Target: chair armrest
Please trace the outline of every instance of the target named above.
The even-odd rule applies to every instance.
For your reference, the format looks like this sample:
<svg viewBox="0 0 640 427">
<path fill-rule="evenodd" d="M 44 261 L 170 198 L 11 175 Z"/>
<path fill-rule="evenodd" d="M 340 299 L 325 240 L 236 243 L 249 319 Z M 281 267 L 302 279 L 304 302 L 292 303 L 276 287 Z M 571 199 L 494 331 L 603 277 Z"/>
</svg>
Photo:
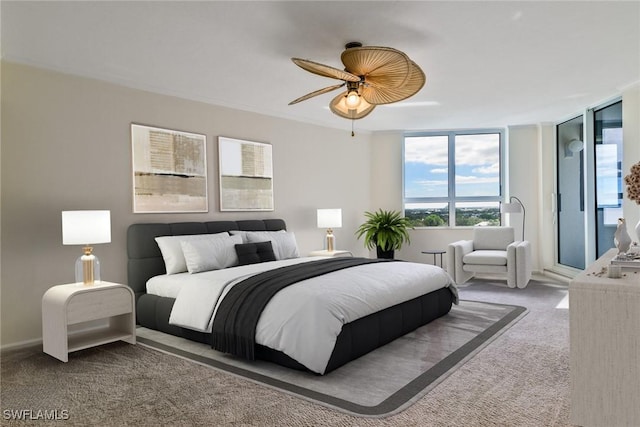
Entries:
<svg viewBox="0 0 640 427">
<path fill-rule="evenodd" d="M 520 241 L 516 249 L 517 277 L 516 279 L 517 287 L 522 288 L 526 287 L 532 276 L 531 246 L 529 241 Z"/>
<path fill-rule="evenodd" d="M 463 259 L 465 255 L 473 251 L 473 240 L 461 240 L 449 244 L 447 248 L 447 263 L 446 267 L 447 271 L 453 279 L 456 284 L 461 284 L 470 279 L 473 275 L 463 270 Z"/>
<path fill-rule="evenodd" d="M 456 251 L 459 251 L 462 256 L 463 256 L 473 251 L 474 249 L 472 240 L 460 240 L 447 245 L 449 246 L 448 251 L 450 247 L 451 248 Z"/>
</svg>

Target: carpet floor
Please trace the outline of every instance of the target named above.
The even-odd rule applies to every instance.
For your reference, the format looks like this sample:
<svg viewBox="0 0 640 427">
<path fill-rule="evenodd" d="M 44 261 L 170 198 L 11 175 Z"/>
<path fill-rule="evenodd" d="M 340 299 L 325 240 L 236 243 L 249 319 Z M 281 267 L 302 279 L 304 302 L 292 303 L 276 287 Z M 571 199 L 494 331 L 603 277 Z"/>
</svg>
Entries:
<svg viewBox="0 0 640 427">
<path fill-rule="evenodd" d="M 74 353 L 77 363 L 62 363 L 36 349 L 14 350 L 2 353 L 0 395 L 1 425 L 154 426 L 317 426 L 569 426 L 569 379 L 568 312 L 566 308 L 567 286 L 533 280 L 526 289 L 509 289 L 501 282 L 477 280 L 459 290 L 462 299 L 526 306 L 529 313 L 406 410 L 382 419 L 365 418 L 343 413 L 245 379 L 141 346 L 115 343 Z"/>
</svg>

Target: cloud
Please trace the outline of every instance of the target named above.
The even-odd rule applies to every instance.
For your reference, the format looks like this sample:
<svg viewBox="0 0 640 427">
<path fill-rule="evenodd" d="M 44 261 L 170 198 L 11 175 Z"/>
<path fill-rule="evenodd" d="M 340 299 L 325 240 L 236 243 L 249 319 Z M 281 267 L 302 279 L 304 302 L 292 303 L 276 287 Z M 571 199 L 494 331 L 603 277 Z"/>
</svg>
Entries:
<svg viewBox="0 0 640 427">
<path fill-rule="evenodd" d="M 485 174 L 498 175 L 500 170 L 499 163 L 495 163 L 488 166 L 478 167 L 472 169 L 472 172 L 481 174 Z"/>
<path fill-rule="evenodd" d="M 407 162 L 421 163 L 432 166 L 448 166 L 448 149 L 447 136 L 436 136 L 434 137 L 407 137 L 405 140 L 405 158 Z"/>
<path fill-rule="evenodd" d="M 444 180 L 421 180 L 417 181 L 413 181 L 418 185 L 423 187 L 430 186 L 448 186 L 448 181 Z"/>
<path fill-rule="evenodd" d="M 444 174 L 448 173 L 448 169 L 444 168 L 435 168 L 430 170 L 430 173 L 437 174 Z"/>
<path fill-rule="evenodd" d="M 499 182 L 499 178 L 497 176 L 489 177 L 467 176 L 456 175 L 455 180 L 456 184 L 476 184 L 495 183 Z"/>
<path fill-rule="evenodd" d="M 456 150 L 455 155 L 456 161 L 456 165 L 463 166 L 474 166 L 491 167 L 499 164 L 499 140 L 497 134 L 473 134 L 471 135 L 460 135 L 456 136 Z M 405 138 L 405 160 L 409 162 L 422 163 L 431 166 L 444 166 L 448 165 L 448 136 L 425 136 L 423 137 L 409 137 Z"/>
</svg>

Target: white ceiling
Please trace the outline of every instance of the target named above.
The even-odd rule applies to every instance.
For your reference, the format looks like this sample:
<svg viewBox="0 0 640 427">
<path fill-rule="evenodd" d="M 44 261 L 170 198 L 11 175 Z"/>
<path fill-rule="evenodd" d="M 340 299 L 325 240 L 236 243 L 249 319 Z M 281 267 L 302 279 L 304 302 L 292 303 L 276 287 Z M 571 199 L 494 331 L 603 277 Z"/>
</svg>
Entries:
<svg viewBox="0 0 640 427">
<path fill-rule="evenodd" d="M 427 84 L 417 95 L 392 106 L 380 106 L 367 117 L 355 123 L 356 129 L 373 131 L 394 129 L 409 130 L 487 127 L 557 121 L 619 94 L 622 89 L 640 81 L 640 2 L 588 1 L 360 2 L 264 1 L 254 2 L 124 2 L 1 2 L 2 55 L 5 59 L 179 97 L 349 130 L 352 122 L 333 115 L 326 107 L 337 91 L 289 107 L 288 102 L 306 93 L 340 82 L 311 74 L 295 66 L 289 58 L 300 57 L 342 68 L 339 57 L 347 41 L 359 41 L 366 45 L 390 46 L 405 52 L 427 73 Z"/>
</svg>

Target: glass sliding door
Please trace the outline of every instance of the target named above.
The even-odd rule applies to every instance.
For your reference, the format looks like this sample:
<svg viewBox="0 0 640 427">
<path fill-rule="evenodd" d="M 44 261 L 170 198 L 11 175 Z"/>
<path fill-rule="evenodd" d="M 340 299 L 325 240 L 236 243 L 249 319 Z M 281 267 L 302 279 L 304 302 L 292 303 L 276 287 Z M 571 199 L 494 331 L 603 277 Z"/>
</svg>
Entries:
<svg viewBox="0 0 640 427">
<path fill-rule="evenodd" d="M 585 196 L 584 181 L 585 165 L 583 136 L 584 124 L 584 116 L 580 116 L 560 124 L 556 126 L 557 136 L 557 226 L 558 264 L 581 269 L 585 269 Z"/>
<path fill-rule="evenodd" d="M 584 114 L 562 123 L 556 126 L 557 186 L 557 227 L 556 232 L 557 242 L 557 264 L 584 270 L 586 264 L 594 261 L 614 246 L 614 234 L 616 229 L 618 218 L 622 217 L 622 199 L 623 195 L 622 176 L 623 145 L 622 118 L 622 101 L 617 100 L 593 109 L 586 110 Z"/>
<path fill-rule="evenodd" d="M 614 247 L 614 236 L 618 218 L 622 218 L 622 172 L 621 168 L 622 162 L 622 102 L 620 101 L 594 111 L 595 172 L 596 206 L 596 254 L 599 258 L 609 249 Z"/>
</svg>

